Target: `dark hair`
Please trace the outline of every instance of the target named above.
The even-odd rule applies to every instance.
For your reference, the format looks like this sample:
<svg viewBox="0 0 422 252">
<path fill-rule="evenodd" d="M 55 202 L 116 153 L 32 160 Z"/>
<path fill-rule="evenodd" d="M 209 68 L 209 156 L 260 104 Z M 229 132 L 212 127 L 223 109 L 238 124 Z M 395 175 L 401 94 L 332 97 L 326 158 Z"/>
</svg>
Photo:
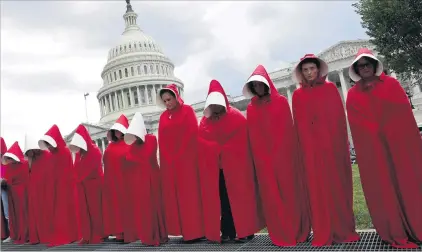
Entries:
<svg viewBox="0 0 422 252">
<path fill-rule="evenodd" d="M 308 63 L 312 63 L 316 64 L 317 68 L 320 69 L 320 61 L 318 59 L 312 58 L 306 58 L 308 59 L 304 59 L 301 63 L 300 61 L 299 68 L 301 72 L 302 70 L 302 65 Z"/>
<path fill-rule="evenodd" d="M 111 132 L 110 133 L 112 141 L 115 142 L 119 140 L 116 135 L 115 132 L 117 131 L 113 129 L 109 131 Z M 124 135 L 122 132 L 122 139 Z"/>
<path fill-rule="evenodd" d="M 378 66 L 378 61 L 372 58 L 364 56 L 365 57 L 361 57 L 363 58 L 369 62 L 373 67 L 373 69 L 374 73 L 375 73 Z M 353 65 L 353 69 L 355 72 L 355 73 L 359 75 L 359 72 L 357 64 L 358 62 L 356 61 Z"/>
<path fill-rule="evenodd" d="M 160 96 L 162 99 L 163 94 L 168 93 L 174 97 L 175 99 L 176 97 L 176 96 L 174 92 L 167 89 L 161 89 L 160 92 Z"/>
<path fill-rule="evenodd" d="M 255 90 L 253 86 L 253 81 L 252 81 L 247 84 L 249 89 L 253 95 L 258 96 L 258 95 Z M 264 89 L 265 94 L 269 94 L 269 88 L 268 86 L 264 84 Z"/>
</svg>

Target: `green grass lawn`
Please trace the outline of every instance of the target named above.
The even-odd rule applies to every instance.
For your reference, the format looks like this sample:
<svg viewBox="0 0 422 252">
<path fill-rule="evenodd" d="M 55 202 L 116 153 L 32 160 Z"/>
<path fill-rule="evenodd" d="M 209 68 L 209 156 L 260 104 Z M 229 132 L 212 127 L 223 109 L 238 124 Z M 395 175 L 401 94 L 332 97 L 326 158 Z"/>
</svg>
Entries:
<svg viewBox="0 0 422 252">
<path fill-rule="evenodd" d="M 356 222 L 356 229 L 368 229 L 373 228 L 370 215 L 369 214 L 361 185 L 359 169 L 357 165 L 353 165 L 353 181 L 354 201 L 354 205 L 353 205 Z M 268 232 L 266 231 L 268 230 L 264 229 L 260 231 L 263 232 Z"/>
</svg>

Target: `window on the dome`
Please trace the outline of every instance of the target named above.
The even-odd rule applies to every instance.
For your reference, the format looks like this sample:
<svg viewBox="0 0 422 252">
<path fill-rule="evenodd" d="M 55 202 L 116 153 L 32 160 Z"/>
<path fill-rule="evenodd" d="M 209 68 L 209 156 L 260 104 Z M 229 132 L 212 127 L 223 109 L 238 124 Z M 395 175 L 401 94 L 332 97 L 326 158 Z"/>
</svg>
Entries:
<svg viewBox="0 0 422 252">
<path fill-rule="evenodd" d="M 135 42 L 134 45 L 134 49 L 138 48 L 137 47 Z"/>
<path fill-rule="evenodd" d="M 148 66 L 144 65 L 144 74 L 147 74 L 148 72 L 147 67 Z"/>
<path fill-rule="evenodd" d="M 114 73 L 114 79 L 116 82 L 117 79 L 117 75 L 115 71 Z"/>
<path fill-rule="evenodd" d="M 141 86 L 140 89 L 140 95 L 142 104 L 146 104 L 145 91 L 145 86 Z"/>
<path fill-rule="evenodd" d="M 129 49 L 131 49 L 131 44 L 129 44 Z"/>
<path fill-rule="evenodd" d="M 124 51 L 126 51 L 127 47 L 126 49 L 126 45 L 124 45 Z"/>
<path fill-rule="evenodd" d="M 130 93 L 128 89 L 125 90 L 127 101 L 128 107 L 132 106 L 131 105 Z"/>
<path fill-rule="evenodd" d="M 109 74 L 110 82 L 114 81 L 113 80 L 112 75 L 111 73 Z"/>
<path fill-rule="evenodd" d="M 123 78 L 122 77 L 122 70 L 119 70 L 119 79 Z"/>
<path fill-rule="evenodd" d="M 153 65 L 150 65 L 150 70 L 151 74 L 154 74 L 154 70 Z"/>
<path fill-rule="evenodd" d="M 139 66 L 137 66 L 137 69 L 138 75 L 141 75 L 141 67 Z"/>
<path fill-rule="evenodd" d="M 164 74 L 165 73 L 164 68 L 163 64 L 162 66 L 161 64 L 162 73 Z"/>
<path fill-rule="evenodd" d="M 128 77 L 128 71 L 126 67 L 125 70 L 125 77 Z"/>
<path fill-rule="evenodd" d="M 159 67 L 160 66 L 156 65 L 156 73 L 159 74 Z"/>
<path fill-rule="evenodd" d="M 134 76 L 134 69 L 135 68 L 131 67 L 131 76 Z"/>
</svg>

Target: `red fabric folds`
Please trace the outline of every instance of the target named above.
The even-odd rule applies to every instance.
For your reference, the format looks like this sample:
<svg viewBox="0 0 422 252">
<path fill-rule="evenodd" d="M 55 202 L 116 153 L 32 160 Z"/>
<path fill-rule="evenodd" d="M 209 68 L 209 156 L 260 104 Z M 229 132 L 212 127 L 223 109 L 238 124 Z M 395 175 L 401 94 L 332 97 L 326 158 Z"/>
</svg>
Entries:
<svg viewBox="0 0 422 252">
<path fill-rule="evenodd" d="M 45 182 L 49 176 L 49 174 L 45 172 L 53 170 L 52 163 L 52 154 L 47 151 L 41 151 L 40 155 L 34 157 L 31 163 L 28 191 L 29 225 L 29 242 L 33 244 L 42 243 L 49 243 L 49 232 L 47 224 L 51 218 L 47 213 L 46 209 L 44 207 L 47 200 L 46 184 Z"/>
<path fill-rule="evenodd" d="M 28 200 L 27 189 L 29 178 L 29 169 L 28 164 L 25 160 L 21 160 L 21 163 L 12 163 L 7 166 L 5 176 L 6 181 L 7 179 L 8 190 L 9 218 L 10 236 L 13 241 L 18 244 L 24 244 L 28 239 Z"/>
<path fill-rule="evenodd" d="M 81 229 L 80 232 L 82 236 L 82 243 L 96 244 L 101 242 L 104 235 L 103 231 L 102 200 L 102 185 L 103 179 L 102 160 L 102 155 L 100 150 L 96 145 L 92 143 L 92 140 L 84 125 L 79 125 L 75 133 L 80 135 L 86 143 L 87 150 L 82 152 L 80 151 L 75 154 L 75 159 L 74 168 L 76 175 L 76 181 L 78 196 L 79 220 Z"/>
<path fill-rule="evenodd" d="M 266 223 L 270 238 L 276 246 L 291 246 L 306 240 L 310 232 L 310 225 L 307 196 L 303 181 L 302 167 L 298 159 L 298 152 L 297 135 L 294 126 L 289 104 L 286 98 L 280 95 L 275 88 L 264 67 L 259 65 L 253 75 L 260 75 L 266 79 L 270 87 L 270 97 L 261 98 L 254 96 L 247 108 L 247 118 L 251 147 L 256 170 Z"/>
<path fill-rule="evenodd" d="M 2 240 L 8 238 L 9 236 L 9 231 L 7 221 L 4 215 L 3 210 L 3 203 L 1 203 L 1 211 L 0 209 L 1 213 L 1 238 Z"/>
<path fill-rule="evenodd" d="M 79 240 L 79 226 L 77 214 L 77 194 L 75 180 L 75 174 L 73 168 L 73 162 L 71 153 L 66 144 L 57 126 L 54 124 L 46 134 L 54 140 L 57 145 L 58 146 L 51 151 L 53 166 L 51 173 L 46 172 L 51 177 L 47 178 L 53 183 L 46 183 L 48 195 L 47 194 L 46 204 L 54 203 L 46 208 L 50 211 L 53 209 L 53 213 L 48 212 L 47 215 L 53 218 L 53 233 L 49 235 L 50 243 L 53 246 L 67 244 Z"/>
<path fill-rule="evenodd" d="M 157 140 L 154 135 L 146 134 L 144 144 L 133 143 L 130 147 L 130 150 L 126 156 L 127 162 L 122 172 L 124 181 L 124 192 L 125 198 L 124 207 L 125 211 L 123 224 L 124 236 L 125 242 L 133 242 L 139 239 L 143 244 L 157 246 L 161 243 L 166 242 L 168 238 L 163 220 L 164 216 L 162 211 L 161 198 L 159 179 L 157 172 L 159 169 L 157 161 Z"/>
<path fill-rule="evenodd" d="M 312 243 L 315 246 L 329 245 L 333 243 L 349 242 L 359 240 L 359 236 L 355 231 L 355 223 L 353 209 L 353 197 L 352 170 L 349 151 L 346 118 L 342 101 L 336 86 L 330 82 L 324 82 L 320 84 L 309 85 L 301 83 L 301 87 L 294 92 L 292 104 L 294 120 L 298 134 L 305 170 L 305 175 L 310 203 L 311 221 L 314 237 Z"/>
<path fill-rule="evenodd" d="M 160 170 L 162 181 L 162 191 L 166 225 L 169 235 L 183 235 L 184 240 L 191 240 L 203 237 L 204 233 L 202 209 L 200 194 L 200 190 L 197 155 L 197 144 L 198 124 L 194 110 L 189 106 L 184 104 L 174 85 L 170 85 L 165 88 L 172 90 L 178 101 L 178 107 L 173 111 L 166 110 L 161 114 L 158 132 L 160 159 Z"/>
<path fill-rule="evenodd" d="M 202 201 L 204 211 L 205 233 L 207 240 L 220 242 L 220 214 L 219 177 L 220 169 L 223 169 L 231 209 L 238 238 L 244 238 L 257 232 L 264 227 L 264 223 L 260 209 L 260 201 L 255 176 L 253 162 L 251 156 L 248 135 L 246 118 L 236 109 L 230 106 L 227 100 L 227 97 L 221 85 L 217 81 L 213 80 L 210 85 L 210 92 L 220 92 L 225 98 L 227 112 L 221 116 L 219 120 L 213 120 L 209 118 L 203 117 L 199 127 L 199 150 L 200 170 Z"/>
<path fill-rule="evenodd" d="M 396 247 L 407 248 L 412 248 L 414 244 L 409 244 L 407 239 L 422 241 L 422 141 L 407 97 L 399 82 L 394 78 L 382 74 L 379 79 L 365 87 L 360 80 L 348 93 L 347 106 L 348 117 L 358 160 L 362 184 L 366 200 L 373 224 L 382 239 Z"/>
<path fill-rule="evenodd" d="M 116 142 L 110 142 L 105 151 L 103 156 L 104 168 L 103 204 L 103 211 L 104 233 L 106 235 L 116 235 L 118 239 L 123 239 L 122 233 L 123 231 L 123 227 L 122 220 L 124 213 L 122 208 L 124 195 L 123 190 L 124 182 L 122 176 L 122 170 L 124 165 L 126 155 L 129 147 L 122 139 Z"/>
</svg>

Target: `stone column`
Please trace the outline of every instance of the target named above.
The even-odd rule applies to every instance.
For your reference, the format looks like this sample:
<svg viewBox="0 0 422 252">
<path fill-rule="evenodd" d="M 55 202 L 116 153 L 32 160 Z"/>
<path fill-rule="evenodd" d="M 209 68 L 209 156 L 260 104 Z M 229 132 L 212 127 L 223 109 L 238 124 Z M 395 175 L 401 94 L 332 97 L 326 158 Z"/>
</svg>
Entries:
<svg viewBox="0 0 422 252">
<path fill-rule="evenodd" d="M 136 106 L 134 104 L 134 98 L 131 87 L 129 87 L 129 91 L 130 99 L 131 107 L 132 107 Z"/>
<path fill-rule="evenodd" d="M 127 108 L 126 96 L 123 88 L 121 91 L 122 102 L 123 104 L 123 108 Z"/>
<path fill-rule="evenodd" d="M 152 104 L 154 104 L 155 106 L 156 102 L 156 92 L 155 85 L 152 85 Z"/>
<path fill-rule="evenodd" d="M 138 103 L 138 105 L 141 105 L 142 104 L 141 101 L 140 89 L 138 85 L 136 88 L 137 88 Z"/>
<path fill-rule="evenodd" d="M 105 147 L 104 138 L 101 138 L 102 154 L 103 153 L 105 152 Z"/>
<path fill-rule="evenodd" d="M 348 84 L 345 80 L 344 76 L 343 69 L 339 69 L 341 70 L 337 70 L 337 72 L 339 76 L 341 84 L 342 91 L 343 95 L 344 101 L 345 103 L 347 99 L 348 86 Z"/>
<path fill-rule="evenodd" d="M 109 103 L 107 101 L 107 96 L 103 96 L 103 101 L 105 105 L 106 111 L 108 114 L 110 112 Z"/>
<path fill-rule="evenodd" d="M 100 109 L 101 116 L 105 115 L 104 114 L 104 109 L 102 97 L 99 101 Z"/>
<path fill-rule="evenodd" d="M 108 102 L 110 106 L 110 112 L 113 111 L 115 111 L 113 110 L 117 108 L 113 106 L 113 99 L 111 99 L 111 93 L 107 94 L 107 96 Z"/>
<path fill-rule="evenodd" d="M 287 89 L 287 96 L 290 107 L 292 106 L 292 93 L 290 89 L 290 86 L 288 86 Z"/>
<path fill-rule="evenodd" d="M 148 103 L 147 89 L 147 85 L 143 85 L 143 89 L 145 101 L 146 106 Z"/>
<path fill-rule="evenodd" d="M 115 96 L 116 110 L 119 110 L 119 106 L 120 108 L 118 101 L 118 95 L 117 97 L 118 93 L 117 91 L 114 92 Z"/>
</svg>

